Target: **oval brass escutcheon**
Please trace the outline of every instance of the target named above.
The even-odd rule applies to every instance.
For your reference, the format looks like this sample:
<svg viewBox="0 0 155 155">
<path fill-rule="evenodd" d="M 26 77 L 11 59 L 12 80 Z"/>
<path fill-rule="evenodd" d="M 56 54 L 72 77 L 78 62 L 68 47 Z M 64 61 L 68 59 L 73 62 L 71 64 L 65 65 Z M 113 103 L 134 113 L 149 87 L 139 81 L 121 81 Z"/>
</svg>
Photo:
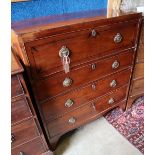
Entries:
<svg viewBox="0 0 155 155">
<path fill-rule="evenodd" d="M 92 70 L 95 70 L 96 69 L 96 65 L 93 63 L 91 66 Z"/>
<path fill-rule="evenodd" d="M 96 37 L 97 35 L 97 33 L 95 29 L 94 28 L 91 32 L 92 37 Z"/>
</svg>

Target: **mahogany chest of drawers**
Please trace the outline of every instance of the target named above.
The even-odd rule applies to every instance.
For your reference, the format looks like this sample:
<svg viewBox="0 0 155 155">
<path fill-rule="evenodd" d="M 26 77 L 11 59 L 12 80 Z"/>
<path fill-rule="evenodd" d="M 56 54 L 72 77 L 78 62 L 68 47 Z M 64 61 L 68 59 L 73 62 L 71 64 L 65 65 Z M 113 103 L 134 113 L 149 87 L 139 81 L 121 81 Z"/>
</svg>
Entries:
<svg viewBox="0 0 155 155">
<path fill-rule="evenodd" d="M 49 150 L 45 139 L 38 121 L 38 119 L 35 112 L 24 80 L 22 75 L 23 69 L 19 62 L 17 61 L 12 52 L 11 59 L 11 98 L 12 96 L 11 103 L 11 145 L 12 149 L 11 154 L 14 155 L 40 155 L 47 152 Z"/>
<path fill-rule="evenodd" d="M 78 13 L 60 16 L 54 16 L 36 19 L 12 24 L 13 34 L 13 38 L 12 45 L 15 50 L 17 55 L 25 66 L 37 107 L 38 107 L 47 136 L 52 150 L 54 150 L 58 140 L 63 134 L 98 118 L 113 108 L 119 106 L 124 109 L 126 108 L 126 104 L 134 63 L 142 17 L 142 13 L 119 14 L 109 17 L 106 15 L 105 10 L 90 12 Z"/>
</svg>

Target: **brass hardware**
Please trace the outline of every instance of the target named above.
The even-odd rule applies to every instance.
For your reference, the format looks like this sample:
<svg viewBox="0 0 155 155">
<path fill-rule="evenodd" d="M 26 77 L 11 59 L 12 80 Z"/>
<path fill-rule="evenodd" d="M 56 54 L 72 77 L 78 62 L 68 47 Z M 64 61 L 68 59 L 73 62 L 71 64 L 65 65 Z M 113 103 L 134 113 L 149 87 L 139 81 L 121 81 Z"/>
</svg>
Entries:
<svg viewBox="0 0 155 155">
<path fill-rule="evenodd" d="M 115 98 L 110 98 L 108 102 L 109 104 L 113 104 L 115 102 L 114 99 Z"/>
<path fill-rule="evenodd" d="M 97 33 L 95 29 L 94 28 L 91 32 L 92 37 L 96 37 L 97 35 Z"/>
<path fill-rule="evenodd" d="M 69 78 L 65 78 L 65 80 L 63 82 L 63 86 L 66 87 L 70 86 L 72 84 L 72 80 Z"/>
<path fill-rule="evenodd" d="M 24 152 L 19 152 L 19 155 L 24 155 Z"/>
<path fill-rule="evenodd" d="M 69 49 L 65 46 L 64 46 L 60 49 L 59 54 L 59 55 L 62 59 L 62 57 L 68 57 L 70 52 L 69 53 Z"/>
<path fill-rule="evenodd" d="M 119 33 L 117 33 L 114 38 L 114 42 L 116 43 L 120 43 L 121 42 L 123 38 L 121 34 Z"/>
<path fill-rule="evenodd" d="M 95 103 L 92 103 L 92 106 L 95 111 L 96 111 Z"/>
<path fill-rule="evenodd" d="M 15 140 L 15 137 L 12 133 L 11 135 L 11 142 L 12 144 Z"/>
<path fill-rule="evenodd" d="M 117 83 L 116 80 L 112 80 L 111 84 L 110 82 L 110 87 L 116 87 Z"/>
<path fill-rule="evenodd" d="M 96 90 L 96 85 L 95 84 L 91 84 L 93 85 L 91 86 L 93 90 Z"/>
<path fill-rule="evenodd" d="M 115 60 L 112 65 L 113 70 L 114 69 L 118 68 L 120 64 L 119 63 L 117 60 Z"/>
<path fill-rule="evenodd" d="M 91 66 L 92 70 L 95 70 L 96 69 L 96 65 L 93 63 Z"/>
<path fill-rule="evenodd" d="M 68 122 L 71 124 L 74 124 L 76 122 L 76 118 L 74 117 L 70 117 L 72 118 L 69 118 Z"/>
<path fill-rule="evenodd" d="M 74 101 L 70 99 L 68 99 L 65 104 L 66 107 L 71 107 L 74 103 Z"/>
</svg>

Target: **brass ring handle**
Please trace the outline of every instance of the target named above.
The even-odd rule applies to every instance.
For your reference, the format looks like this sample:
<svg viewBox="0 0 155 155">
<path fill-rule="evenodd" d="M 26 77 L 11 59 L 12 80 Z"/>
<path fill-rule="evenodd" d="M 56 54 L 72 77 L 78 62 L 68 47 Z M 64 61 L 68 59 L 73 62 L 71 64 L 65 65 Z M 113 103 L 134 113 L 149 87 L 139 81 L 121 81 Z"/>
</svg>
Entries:
<svg viewBox="0 0 155 155">
<path fill-rule="evenodd" d="M 72 118 L 69 118 L 68 122 L 71 124 L 74 124 L 76 122 L 76 118 L 74 117 L 70 117 Z"/>
<path fill-rule="evenodd" d="M 15 137 L 12 133 L 11 135 L 11 142 L 12 144 L 15 140 Z"/>
<path fill-rule="evenodd" d="M 65 87 L 69 87 L 72 83 L 72 79 L 68 78 L 65 78 L 64 82 L 63 80 L 63 86 Z"/>
<path fill-rule="evenodd" d="M 22 152 L 19 152 L 19 155 L 24 155 L 24 152 L 20 151 Z"/>
<path fill-rule="evenodd" d="M 74 103 L 74 101 L 70 99 L 68 99 L 65 103 L 65 107 L 71 107 Z"/>
<path fill-rule="evenodd" d="M 118 68 L 120 64 L 119 63 L 117 60 L 115 60 L 112 65 L 113 70 L 114 69 Z"/>
<path fill-rule="evenodd" d="M 92 29 L 91 34 L 92 37 L 96 37 L 97 35 L 97 33 L 95 29 Z"/>
<path fill-rule="evenodd" d="M 122 41 L 123 37 L 122 36 L 120 33 L 117 33 L 114 38 L 114 42 L 117 43 L 123 42 Z"/>
<path fill-rule="evenodd" d="M 114 103 L 115 102 L 114 98 L 110 98 L 108 102 L 109 105 L 110 103 L 110 105 Z"/>
<path fill-rule="evenodd" d="M 117 84 L 116 80 L 112 80 L 110 84 L 110 87 L 116 87 L 117 85 Z"/>
<path fill-rule="evenodd" d="M 66 46 L 62 46 L 62 47 L 59 52 L 59 56 L 62 58 L 63 57 L 68 57 L 70 53 L 68 48 Z"/>
</svg>

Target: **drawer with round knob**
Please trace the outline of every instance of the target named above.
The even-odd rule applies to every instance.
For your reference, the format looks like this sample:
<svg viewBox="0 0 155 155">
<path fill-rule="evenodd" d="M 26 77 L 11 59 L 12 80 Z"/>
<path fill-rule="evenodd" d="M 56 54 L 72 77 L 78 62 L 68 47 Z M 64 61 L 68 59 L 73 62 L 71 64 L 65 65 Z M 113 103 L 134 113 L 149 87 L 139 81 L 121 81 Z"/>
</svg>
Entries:
<svg viewBox="0 0 155 155">
<path fill-rule="evenodd" d="M 48 122 L 47 124 L 47 128 L 49 132 L 47 133 L 49 133 L 49 137 L 51 138 L 61 133 L 64 133 L 69 131 L 85 123 L 91 119 L 91 117 L 95 116 L 97 114 L 95 108 L 94 109 L 93 104 L 88 104 L 84 106 L 83 106 L 80 108 L 70 112 L 65 115 L 64 116 L 52 121 Z"/>
<path fill-rule="evenodd" d="M 11 151 L 11 155 L 40 155 L 44 153 L 45 151 L 46 153 L 46 148 L 45 148 L 41 139 L 42 138 L 37 138 L 33 140 L 22 145 L 18 146 L 17 147 L 12 149 Z"/>
<path fill-rule="evenodd" d="M 94 104 L 97 112 L 102 112 L 109 109 L 110 108 L 117 105 L 118 103 L 124 100 L 126 100 L 127 94 L 127 86 L 124 86 L 120 88 L 109 94 L 99 98 L 98 99 L 97 101 L 94 101 Z"/>
<path fill-rule="evenodd" d="M 83 105 L 97 97 L 101 96 L 122 86 L 128 84 L 130 77 L 131 72 L 131 68 L 128 69 L 114 74 L 113 74 L 101 79 L 91 83 L 81 88 L 74 90 L 63 95 L 61 95 L 53 99 L 41 104 L 40 105 L 45 121 L 49 121 L 57 118 L 60 117 L 66 113 Z"/>
<path fill-rule="evenodd" d="M 129 21 L 119 22 L 114 24 L 108 25 L 102 25 L 95 27 L 90 28 L 83 30 L 78 30 L 70 33 L 55 35 L 54 37 L 44 38 L 37 40 L 25 43 L 25 47 L 30 65 L 32 77 L 33 79 L 44 78 L 54 73 L 62 71 L 66 73 L 70 72 L 74 66 L 90 61 L 99 57 L 100 56 L 106 56 L 110 54 L 114 53 L 118 50 L 123 50 L 131 48 L 135 46 L 136 37 L 138 28 L 138 20 L 133 21 Z"/>
<path fill-rule="evenodd" d="M 34 92 L 37 99 L 37 102 L 43 102 L 43 101 L 68 91 L 72 89 L 74 89 L 80 86 L 80 87 L 86 84 L 105 76 L 114 72 L 119 71 L 132 65 L 133 59 L 133 52 L 132 50 L 128 50 L 128 51 L 115 55 L 109 58 L 104 59 L 100 59 L 91 63 L 86 64 L 88 65 L 81 66 L 78 68 L 77 68 L 70 73 L 66 74 L 62 72 L 61 74 L 57 74 L 48 78 L 38 81 L 35 85 L 35 92 Z M 47 90 L 45 91 L 39 91 L 41 90 Z"/>
<path fill-rule="evenodd" d="M 17 147 L 17 146 L 27 142 L 41 135 L 40 134 L 40 133 L 35 121 L 32 119 L 28 119 L 30 120 L 27 120 L 19 124 L 15 125 L 11 127 L 11 146 L 12 148 Z"/>
</svg>

